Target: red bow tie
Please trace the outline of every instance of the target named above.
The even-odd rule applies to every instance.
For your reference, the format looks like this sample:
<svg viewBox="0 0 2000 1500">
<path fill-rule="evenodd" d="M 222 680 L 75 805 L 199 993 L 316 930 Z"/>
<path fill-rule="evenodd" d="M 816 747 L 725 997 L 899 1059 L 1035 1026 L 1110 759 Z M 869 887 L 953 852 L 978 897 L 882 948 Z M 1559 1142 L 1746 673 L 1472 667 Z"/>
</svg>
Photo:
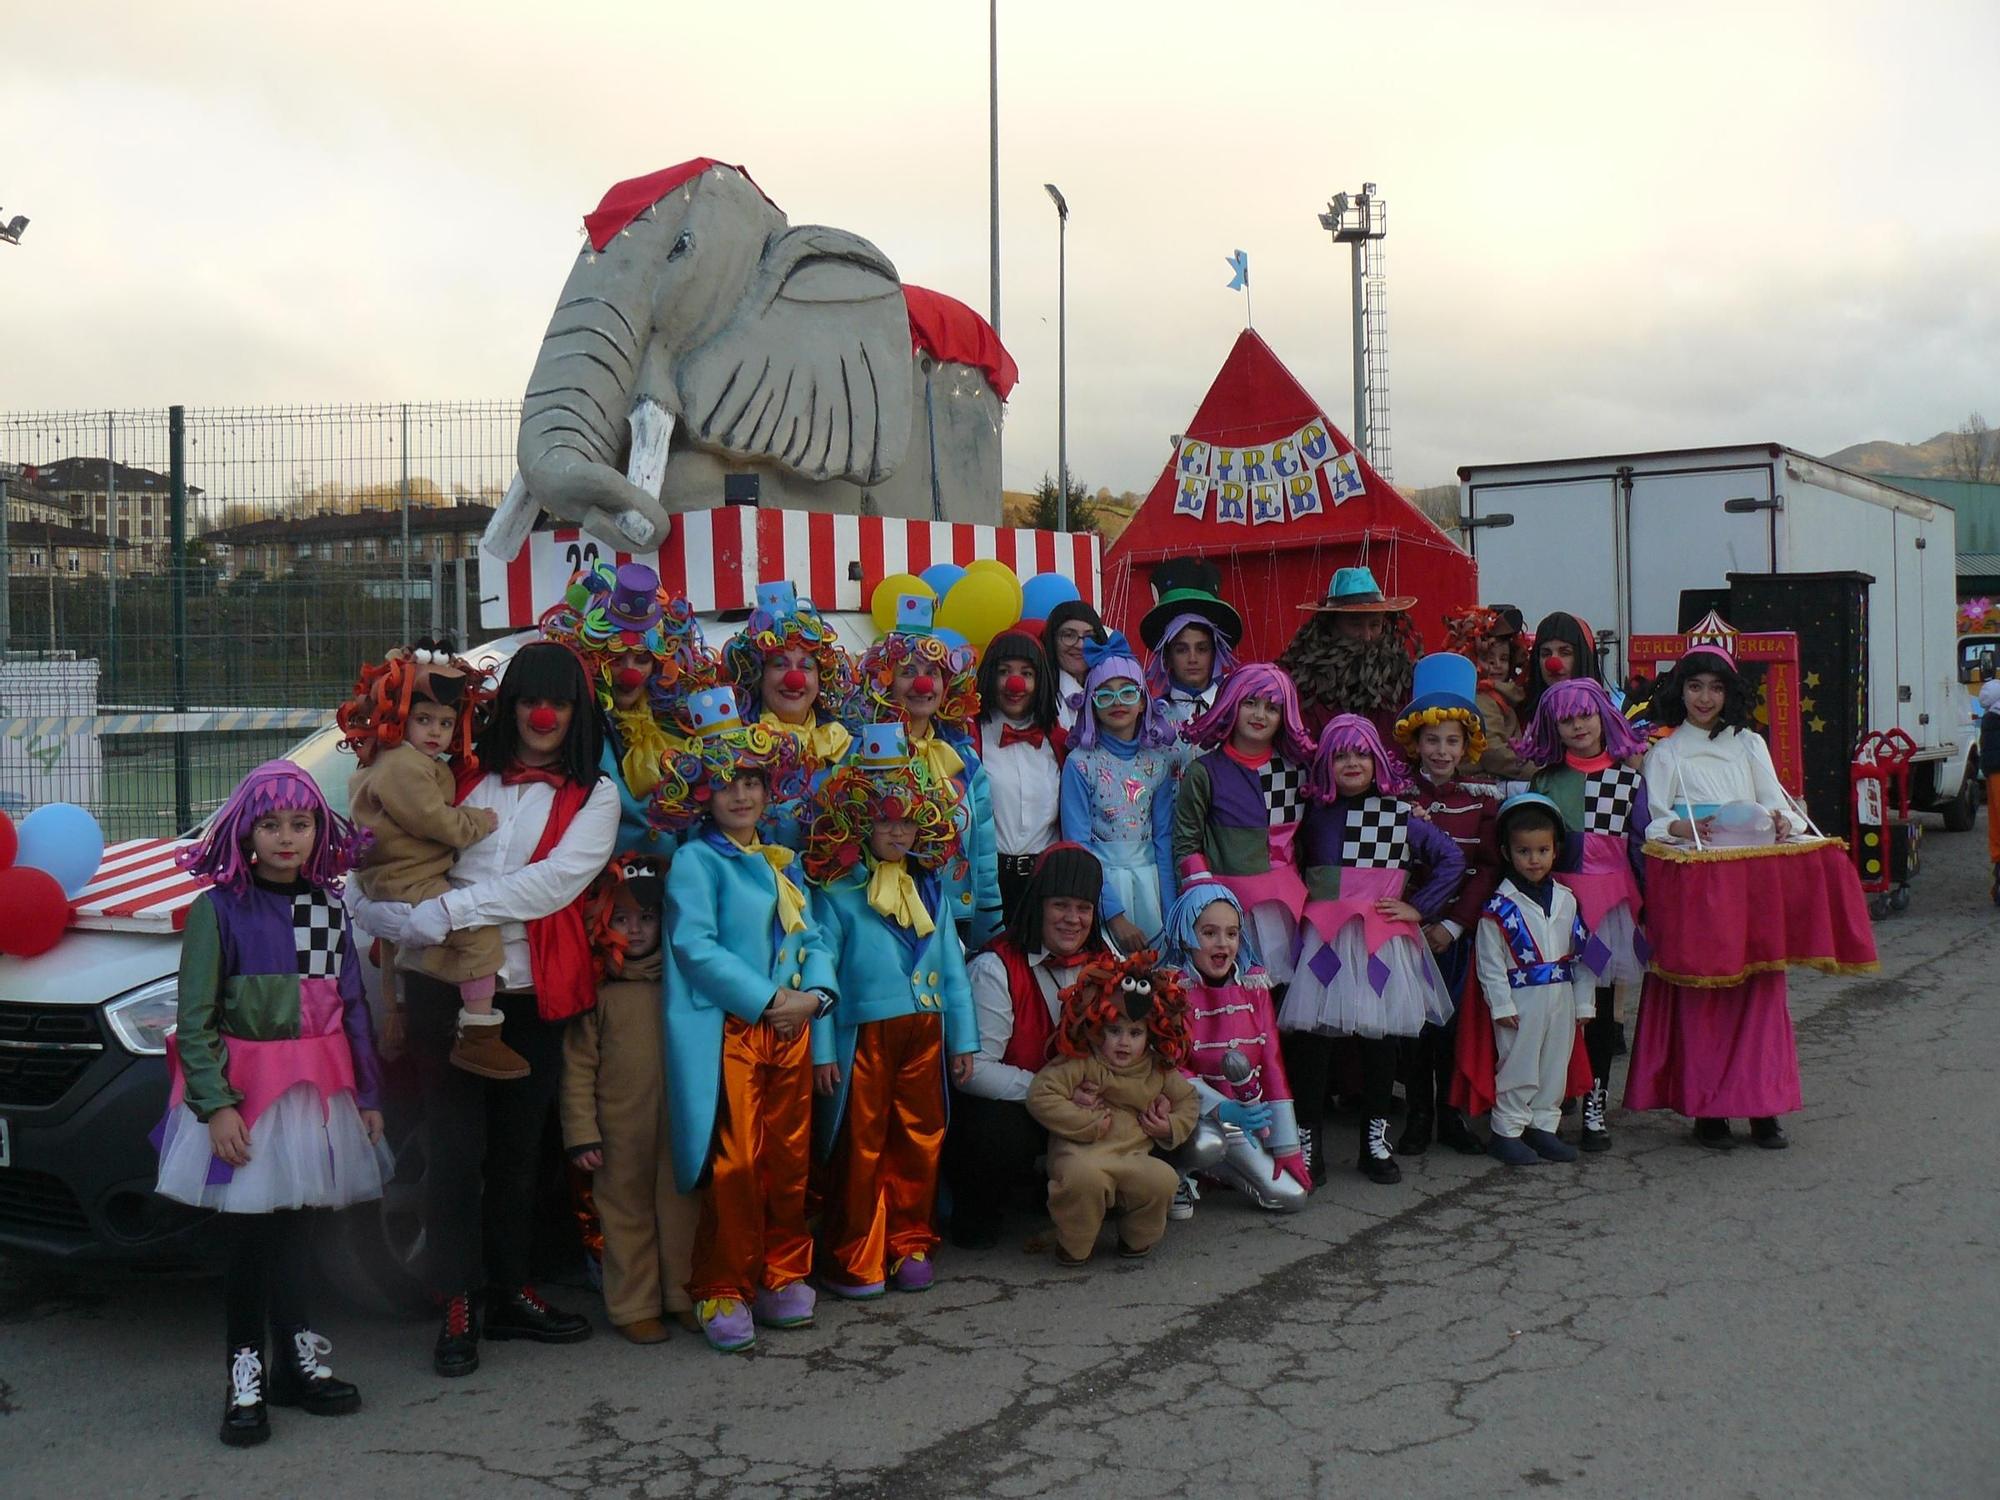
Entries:
<svg viewBox="0 0 2000 1500">
<path fill-rule="evenodd" d="M 1011 725 L 1003 724 L 1001 730 L 1000 747 L 1005 748 L 1018 744 L 1025 744 L 1037 749 L 1043 748 L 1046 741 L 1045 732 L 1040 728 L 1017 729 Z"/>
</svg>

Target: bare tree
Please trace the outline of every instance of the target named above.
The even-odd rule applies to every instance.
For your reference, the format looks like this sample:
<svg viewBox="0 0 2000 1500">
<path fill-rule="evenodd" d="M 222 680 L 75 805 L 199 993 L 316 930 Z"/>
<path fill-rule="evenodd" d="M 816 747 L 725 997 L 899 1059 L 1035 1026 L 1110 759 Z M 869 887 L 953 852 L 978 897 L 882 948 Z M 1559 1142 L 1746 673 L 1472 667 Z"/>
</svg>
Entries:
<svg viewBox="0 0 2000 1500">
<path fill-rule="evenodd" d="M 1979 412 L 1975 411 L 1952 433 L 1945 466 L 1947 477 L 1976 483 L 2000 480 L 2000 452 L 1996 452 L 1988 424 Z"/>
</svg>

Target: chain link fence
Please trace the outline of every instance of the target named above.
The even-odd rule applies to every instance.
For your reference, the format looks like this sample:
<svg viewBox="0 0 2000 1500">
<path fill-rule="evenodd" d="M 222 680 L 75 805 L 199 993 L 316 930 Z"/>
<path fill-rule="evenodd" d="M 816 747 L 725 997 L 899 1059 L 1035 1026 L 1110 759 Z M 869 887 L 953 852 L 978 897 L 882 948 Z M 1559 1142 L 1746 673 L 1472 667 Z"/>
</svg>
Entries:
<svg viewBox="0 0 2000 1500">
<path fill-rule="evenodd" d="M 0 807 L 15 816 L 51 800 L 89 806 L 112 839 L 175 833 L 205 815 L 248 769 L 327 721 L 364 660 L 424 635 L 478 639 L 478 539 L 513 470 L 519 402 L 498 400 L 419 404 L 0 413 L 0 588 Z"/>
</svg>

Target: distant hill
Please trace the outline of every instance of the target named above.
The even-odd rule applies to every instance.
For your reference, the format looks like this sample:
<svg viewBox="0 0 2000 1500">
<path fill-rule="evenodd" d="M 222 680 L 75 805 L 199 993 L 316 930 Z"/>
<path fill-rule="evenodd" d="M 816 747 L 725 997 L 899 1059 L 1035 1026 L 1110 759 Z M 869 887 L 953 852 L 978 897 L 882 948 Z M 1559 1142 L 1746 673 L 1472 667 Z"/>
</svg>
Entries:
<svg viewBox="0 0 2000 1500">
<path fill-rule="evenodd" d="M 1145 496 L 1134 492 L 1113 495 L 1107 488 L 1101 487 L 1092 498 L 1099 524 L 1098 532 L 1106 548 L 1119 536 L 1135 515 Z M 1003 516 L 1006 526 L 1031 527 L 1037 498 L 1033 492 L 1003 491 Z"/>
<path fill-rule="evenodd" d="M 1903 444 L 1882 440 L 1858 443 L 1824 456 L 1829 463 L 1863 473 L 1945 478 L 1954 477 L 1953 448 L 1958 434 L 1947 430 L 1919 443 Z M 1989 433 L 1986 440 L 1989 459 L 2000 444 L 2000 433 Z"/>
</svg>

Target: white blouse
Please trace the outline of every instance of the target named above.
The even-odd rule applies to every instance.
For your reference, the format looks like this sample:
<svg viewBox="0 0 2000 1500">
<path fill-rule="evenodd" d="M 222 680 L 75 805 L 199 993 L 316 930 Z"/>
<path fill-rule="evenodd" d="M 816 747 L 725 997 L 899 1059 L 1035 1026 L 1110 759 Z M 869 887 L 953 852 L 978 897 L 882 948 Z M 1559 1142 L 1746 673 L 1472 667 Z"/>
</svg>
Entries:
<svg viewBox="0 0 2000 1500">
<path fill-rule="evenodd" d="M 1679 816 L 1674 804 L 1722 804 L 1735 801 L 1754 802 L 1774 814 L 1789 814 L 1797 827 L 1791 800 L 1779 781 L 1765 739 L 1754 731 L 1727 729 L 1711 740 L 1708 731 L 1685 722 L 1649 749 L 1642 764 L 1651 815 L 1646 834 L 1650 840 L 1668 840 L 1670 824 Z"/>
<path fill-rule="evenodd" d="M 496 832 L 465 849 L 447 877 L 454 888 L 442 899 L 454 929 L 498 925 L 505 945 L 498 988 L 513 991 L 531 989 L 532 980 L 525 922 L 551 914 L 572 902 L 611 861 L 621 813 L 617 788 L 609 778 L 601 777 L 553 849 L 542 860 L 532 861 L 554 803 L 554 788 L 545 782 L 527 781 L 505 786 L 498 774 L 488 773 L 466 795 L 461 805 L 492 808 L 500 820 Z"/>
<path fill-rule="evenodd" d="M 1005 965 L 998 953 L 982 952 L 969 963 L 967 972 L 980 1038 L 971 1076 L 962 1089 L 969 1095 L 997 1100 L 1025 1101 L 1035 1072 L 1015 1067 L 1000 1061 L 1014 1031 L 1014 1006 Z M 1046 964 L 1050 955 L 1043 949 L 1030 956 L 1031 967 L 1052 1022 L 1058 1020 L 1061 1010 L 1060 989 L 1078 971 L 1064 968 L 1061 982 Z"/>
<path fill-rule="evenodd" d="M 1041 748 L 1019 744 L 1001 748 L 1003 718 L 996 716 L 981 722 L 979 754 L 990 781 L 991 806 L 998 853 L 1008 856 L 1038 854 L 1059 838 L 1060 768 L 1052 745 L 1045 742 Z"/>
</svg>

